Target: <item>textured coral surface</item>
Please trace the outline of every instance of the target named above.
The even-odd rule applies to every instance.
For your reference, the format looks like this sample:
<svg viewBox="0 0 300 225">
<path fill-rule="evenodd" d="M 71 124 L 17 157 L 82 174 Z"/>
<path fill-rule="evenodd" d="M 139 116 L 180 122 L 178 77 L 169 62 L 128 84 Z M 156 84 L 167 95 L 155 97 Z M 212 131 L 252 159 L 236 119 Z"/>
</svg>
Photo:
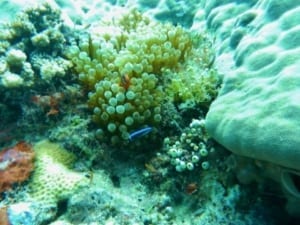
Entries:
<svg viewBox="0 0 300 225">
<path fill-rule="evenodd" d="M 219 41 L 220 51 L 217 57 L 220 70 L 225 73 L 224 83 L 217 99 L 212 105 L 207 116 L 207 127 L 210 134 L 218 141 L 232 151 L 238 154 L 267 161 L 286 167 L 299 170 L 300 152 L 299 148 L 300 142 L 299 136 L 300 130 L 300 105 L 298 100 L 300 79 L 299 78 L 300 49 L 299 45 L 300 29 L 298 22 L 300 13 L 300 2 L 289 0 L 283 2 L 275 0 L 270 1 L 260 0 L 249 3 L 238 4 L 233 2 L 221 5 L 206 5 L 207 18 L 209 19 L 209 26 L 216 30 Z"/>
<path fill-rule="evenodd" d="M 32 197 L 37 199 L 45 204 L 56 204 L 60 200 L 66 197 L 74 192 L 78 187 L 86 185 L 88 182 L 88 180 L 83 173 L 78 173 L 71 170 L 76 158 L 72 153 L 68 152 L 57 144 L 49 142 L 48 140 L 37 142 L 34 147 L 36 154 L 36 167 L 31 180 L 30 185 L 31 193 Z"/>
</svg>

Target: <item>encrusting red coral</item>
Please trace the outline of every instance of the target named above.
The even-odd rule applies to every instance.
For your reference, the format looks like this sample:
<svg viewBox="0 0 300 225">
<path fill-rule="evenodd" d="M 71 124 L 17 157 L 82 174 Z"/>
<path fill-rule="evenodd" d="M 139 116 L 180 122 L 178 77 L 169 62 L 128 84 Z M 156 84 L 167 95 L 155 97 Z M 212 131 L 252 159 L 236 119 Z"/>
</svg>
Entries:
<svg viewBox="0 0 300 225">
<path fill-rule="evenodd" d="M 4 149 L 0 152 L 0 193 L 7 190 L 11 188 L 14 183 L 19 183 L 26 180 L 29 176 L 33 168 L 34 151 L 30 145 L 24 142 L 20 142 L 14 146 L 10 148 Z"/>
</svg>

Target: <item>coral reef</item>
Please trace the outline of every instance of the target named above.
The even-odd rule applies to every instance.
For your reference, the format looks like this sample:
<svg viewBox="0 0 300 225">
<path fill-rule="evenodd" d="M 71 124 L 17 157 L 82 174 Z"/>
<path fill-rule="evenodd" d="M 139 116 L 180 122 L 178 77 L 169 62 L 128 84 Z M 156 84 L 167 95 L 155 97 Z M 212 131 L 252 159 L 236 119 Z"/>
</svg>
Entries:
<svg viewBox="0 0 300 225">
<path fill-rule="evenodd" d="M 206 8 L 210 22 L 209 26 L 216 31 L 216 37 L 220 44 L 217 56 L 218 62 L 226 62 L 219 65 L 219 70 L 227 74 L 217 99 L 211 106 L 207 116 L 207 129 L 211 136 L 230 150 L 240 155 L 266 161 L 300 171 L 300 155 L 298 134 L 300 133 L 300 109 L 298 100 L 295 96 L 299 96 L 299 75 L 300 49 L 299 45 L 300 29 L 295 21 L 299 18 L 300 8 L 300 3 L 289 0 L 284 2 L 284 7 L 278 7 L 281 1 L 275 0 L 270 1 L 258 0 L 256 5 L 230 3 L 219 6 L 213 4 Z M 208 12 L 214 11 L 213 15 Z"/>
<path fill-rule="evenodd" d="M 82 173 L 72 171 L 71 168 L 75 162 L 76 156 L 62 148 L 57 144 L 44 140 L 34 145 L 35 154 L 36 154 L 35 170 L 32 176 L 31 181 L 29 185 L 30 187 L 31 197 L 35 199 L 39 202 L 56 205 L 58 201 L 66 198 L 80 187 L 87 185 L 89 182 L 89 178 Z"/>
<path fill-rule="evenodd" d="M 232 173 L 228 172 L 225 160 L 208 170 L 199 172 L 192 171 L 188 173 L 176 173 L 166 175 L 160 179 L 156 176 L 151 177 L 147 175 L 146 168 L 136 167 L 132 167 L 133 159 L 127 162 L 114 160 L 115 165 L 111 166 L 114 174 L 119 177 L 120 181 L 119 183 L 114 182 L 107 171 L 98 170 L 94 170 L 94 176 L 89 188 L 73 194 L 68 203 L 68 207 L 65 213 L 56 220 L 61 221 L 66 221 L 70 223 L 87 224 L 91 224 L 101 222 L 100 224 L 156 224 L 160 225 L 175 224 L 185 225 L 190 224 L 228 224 L 232 222 L 236 224 L 273 224 L 276 219 L 269 215 L 269 208 L 263 208 L 259 194 L 255 192 L 248 196 L 246 192 L 251 190 L 250 186 L 246 187 L 240 186 L 233 182 Z M 187 193 L 185 187 L 192 182 L 197 184 L 197 190 L 192 193 Z M 145 185 L 146 180 L 150 181 L 149 185 Z M 130 169 L 123 170 L 129 166 Z"/>
<path fill-rule="evenodd" d="M 0 155 L 0 192 L 6 191 L 7 189 L 11 188 L 13 184 L 17 183 L 19 184 L 24 181 L 28 179 L 30 175 L 34 168 L 33 163 L 34 156 L 34 152 L 31 146 L 24 142 L 20 142 L 13 147 L 1 150 Z"/>
<path fill-rule="evenodd" d="M 77 81 L 73 77 L 65 75 L 70 71 L 71 62 L 64 57 L 62 52 L 66 43 L 68 31 L 61 18 L 61 11 L 57 8 L 46 3 L 33 6 L 29 5 L 17 14 L 11 20 L 1 24 L 0 43 L 0 96 L 1 100 L 0 109 L 0 113 L 3 120 L 0 126 L 0 144 L 8 145 L 14 141 L 23 140 L 35 141 L 46 132 L 46 127 L 57 126 L 55 119 L 68 111 L 69 103 L 74 103 L 74 93 L 77 97 L 81 94 L 74 83 Z M 42 126 L 38 122 L 42 120 L 45 122 Z M 31 140 L 34 136 L 38 138 L 35 140 Z M 7 132 L 12 130 L 16 132 Z"/>
<path fill-rule="evenodd" d="M 169 162 L 174 166 L 177 172 L 182 172 L 188 170 L 194 170 L 194 168 L 201 166 L 201 168 L 205 170 L 209 169 L 210 165 L 208 160 L 210 154 L 214 154 L 215 150 L 212 145 L 212 143 L 209 143 L 209 137 L 205 130 L 205 123 L 204 119 L 200 120 L 194 119 L 187 128 L 184 129 L 179 137 L 168 137 L 164 139 L 164 154 L 166 154 Z"/>
<path fill-rule="evenodd" d="M 300 143 L 299 135 L 300 131 L 300 106 L 297 97 L 299 93 L 300 49 L 299 45 L 300 29 L 298 23 L 300 12 L 300 2 L 288 0 L 281 5 L 282 1 L 274 0 L 269 1 L 263 0 L 256 0 L 239 4 L 234 1 L 230 1 L 219 4 L 214 3 L 208 4 L 203 3 L 203 9 L 206 16 L 208 27 L 216 32 L 217 49 L 216 60 L 218 69 L 224 74 L 224 82 L 217 98 L 210 107 L 206 119 L 206 125 L 208 133 L 221 144 L 236 154 L 254 159 L 253 163 L 259 160 L 273 164 L 273 166 L 268 166 L 261 170 L 269 170 L 273 177 L 282 177 L 278 181 L 284 188 L 285 184 L 293 190 L 300 178 L 300 151 L 299 147 Z M 293 214 L 300 209 L 299 189 L 292 194 L 295 207 L 289 211 Z M 274 170 L 278 166 L 283 168 Z M 294 180 L 287 183 L 286 176 L 288 180 Z"/>
<path fill-rule="evenodd" d="M 25 225 L 39 225 L 47 223 L 47 222 L 52 220 L 55 216 L 56 212 L 56 208 L 52 206 L 46 205 L 42 203 L 34 202 L 22 202 L 22 201 L 17 203 L 11 204 L 7 207 L 7 214 L 9 222 L 10 225 L 16 225 L 20 224 Z"/>
<path fill-rule="evenodd" d="M 0 205 L 1 213 L 5 213 L 7 216 L 7 220 L 11 225 L 20 224 L 29 225 L 34 224 L 38 225 L 54 219 L 58 212 L 58 206 L 59 202 L 66 200 L 74 193 L 90 183 L 90 179 L 87 174 L 71 170 L 76 159 L 75 155 L 60 147 L 58 144 L 52 143 L 47 140 L 44 140 L 37 143 L 33 146 L 35 157 L 34 170 L 23 191 L 22 189 L 23 194 L 17 195 L 12 189 L 12 193 L 8 196 L 13 196 L 16 200 L 5 201 L 7 202 Z"/>
<path fill-rule="evenodd" d="M 1 85 L 7 88 L 13 88 L 25 86 L 33 87 L 35 82 L 48 82 L 57 76 L 63 76 L 72 64 L 62 57 L 62 50 L 65 43 L 65 38 L 63 32 L 63 25 L 60 16 L 60 11 L 45 3 L 38 7 L 30 8 L 18 14 L 12 22 L 3 25 L 2 30 L 6 31 L 0 34 L 0 73 Z M 43 79 L 36 79 L 40 76 Z"/>
<path fill-rule="evenodd" d="M 157 126 L 162 120 L 161 105 L 167 101 L 181 101 L 210 102 L 216 95 L 218 81 L 216 73 L 205 72 L 202 74 L 196 71 L 195 67 L 196 62 L 206 61 L 212 54 L 199 54 L 199 37 L 194 37 L 186 30 L 179 26 L 175 27 L 169 24 L 163 24 L 153 21 L 134 10 L 133 10 L 112 21 L 103 22 L 90 28 L 88 33 L 84 33 L 78 36 L 79 41 L 74 40 L 73 46 L 68 49 L 67 54 L 74 64 L 80 80 L 88 92 L 89 106 L 93 111 L 93 119 L 100 127 L 97 132 L 98 137 L 108 137 L 111 143 L 117 143 L 127 141 L 131 132 L 144 126 Z M 193 86 L 187 84 L 187 79 L 194 79 Z M 208 64 L 203 63 L 203 68 L 208 67 Z M 167 89 L 167 96 L 163 93 Z M 184 89 L 182 85 L 187 85 Z"/>
<path fill-rule="evenodd" d="M 91 118 L 83 118 L 76 114 L 77 115 L 68 115 L 63 118 L 60 122 L 60 126 L 58 126 L 52 129 L 49 134 L 49 140 L 56 142 L 63 143 L 66 148 L 71 150 L 75 153 L 80 155 L 86 157 L 86 160 L 91 160 L 97 157 L 97 153 L 101 152 L 101 148 L 99 148 L 99 144 L 95 136 L 94 130 L 88 128 L 91 122 Z"/>
<path fill-rule="evenodd" d="M 0 211 L 0 223 L 14 225 L 73 224 L 155 224 L 159 225 L 218 224 L 276 225 L 290 223 L 284 207 L 285 203 L 290 214 L 299 216 L 299 171 L 272 165 L 253 159 L 241 160 L 214 141 L 207 133 L 208 123 L 204 119 L 211 103 L 216 97 L 221 80 L 213 64 L 222 64 L 225 84 L 237 75 L 227 72 L 247 66 L 247 74 L 259 73 L 264 62 L 270 59 L 268 54 L 257 55 L 251 52 L 257 47 L 242 49 L 241 44 L 256 19 L 269 10 L 278 14 L 266 16 L 275 24 L 279 21 L 284 34 L 278 42 L 285 50 L 296 45 L 285 41 L 293 29 L 297 31 L 296 20 L 292 20 L 289 13 L 280 16 L 281 7 L 274 7 L 274 1 L 254 0 L 249 3 L 230 1 L 223 7 L 222 2 L 193 0 L 189 1 L 165 0 L 155 1 L 133 0 L 96 0 L 91 2 L 66 0 L 51 3 L 62 6 L 61 10 L 46 4 L 27 9 L 0 28 L 4 31 L 0 35 L 0 145 L 8 146 L 18 140 L 34 143 L 35 168 L 30 177 L 20 185 L 9 184 L 10 188 L 1 192 Z M 0 172 L 10 164 L 9 157 L 16 155 L 4 150 L 0 154 Z M 235 66 L 227 66 L 219 55 L 230 55 L 233 49 L 239 49 L 234 56 Z M 216 47 L 212 45 L 213 36 L 204 31 L 206 26 L 216 30 Z M 237 90 L 247 84 L 242 82 L 234 85 Z M 74 19 L 70 27 L 64 26 L 69 18 Z M 243 12 L 251 7 L 260 11 Z M 290 13 L 297 13 L 298 8 L 292 8 Z M 13 1 L 4 1 L 1 5 L 9 4 Z M 286 1 L 283 6 L 294 5 Z M 228 111 L 241 110 L 233 107 Z M 73 14 L 67 18 L 66 12 Z M 279 180 L 283 186 L 276 185 Z M 162 25 L 161 21 L 170 21 Z M 127 10 L 134 5 L 134 10 Z M 193 30 L 189 27 L 193 23 Z"/>
</svg>

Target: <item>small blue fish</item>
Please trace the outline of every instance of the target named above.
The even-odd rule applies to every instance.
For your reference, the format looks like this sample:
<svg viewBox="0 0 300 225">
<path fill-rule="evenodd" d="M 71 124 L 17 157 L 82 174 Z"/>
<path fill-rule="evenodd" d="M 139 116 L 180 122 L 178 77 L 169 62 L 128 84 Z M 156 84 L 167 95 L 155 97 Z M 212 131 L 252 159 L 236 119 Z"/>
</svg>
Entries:
<svg viewBox="0 0 300 225">
<path fill-rule="evenodd" d="M 148 127 L 143 128 L 132 132 L 129 134 L 129 140 L 132 141 L 137 138 L 139 138 L 149 133 L 153 130 L 153 128 L 148 126 Z"/>
</svg>

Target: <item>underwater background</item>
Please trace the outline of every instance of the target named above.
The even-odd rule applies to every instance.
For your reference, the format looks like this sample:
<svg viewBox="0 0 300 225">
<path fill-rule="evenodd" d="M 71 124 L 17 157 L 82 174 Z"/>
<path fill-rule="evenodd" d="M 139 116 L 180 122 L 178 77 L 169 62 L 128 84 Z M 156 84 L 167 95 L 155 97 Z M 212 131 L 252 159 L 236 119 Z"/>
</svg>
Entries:
<svg viewBox="0 0 300 225">
<path fill-rule="evenodd" d="M 225 0 L 221 1 L 207 0 L 53 0 L 37 1 L 1 0 L 0 8 L 0 225 L 128 225 L 204 225 L 208 224 L 261 225 L 291 225 L 300 223 L 300 108 L 299 97 L 300 75 L 300 2 L 289 0 Z"/>
</svg>

